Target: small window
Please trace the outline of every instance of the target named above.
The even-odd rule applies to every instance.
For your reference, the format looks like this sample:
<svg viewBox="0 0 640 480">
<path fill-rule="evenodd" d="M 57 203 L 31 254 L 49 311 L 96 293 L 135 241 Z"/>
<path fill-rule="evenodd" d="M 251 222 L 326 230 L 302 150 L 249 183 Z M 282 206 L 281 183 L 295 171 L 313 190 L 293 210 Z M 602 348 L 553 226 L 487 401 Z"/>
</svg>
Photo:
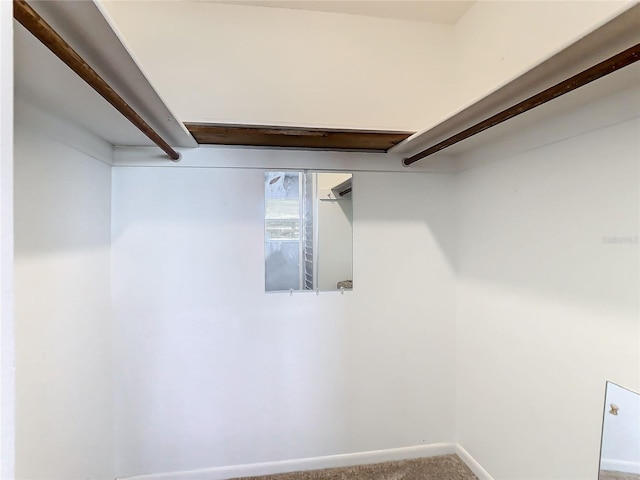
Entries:
<svg viewBox="0 0 640 480">
<path fill-rule="evenodd" d="M 297 172 L 268 172 L 265 177 L 265 239 L 266 269 L 265 279 L 267 291 L 273 291 L 299 289 L 300 281 L 299 267 L 301 255 L 301 231 L 300 227 L 302 215 L 301 206 L 301 174 Z"/>
<path fill-rule="evenodd" d="M 352 174 L 339 173 L 296 172 L 265 172 L 265 291 L 311 290 L 336 290 L 352 288 Z"/>
</svg>

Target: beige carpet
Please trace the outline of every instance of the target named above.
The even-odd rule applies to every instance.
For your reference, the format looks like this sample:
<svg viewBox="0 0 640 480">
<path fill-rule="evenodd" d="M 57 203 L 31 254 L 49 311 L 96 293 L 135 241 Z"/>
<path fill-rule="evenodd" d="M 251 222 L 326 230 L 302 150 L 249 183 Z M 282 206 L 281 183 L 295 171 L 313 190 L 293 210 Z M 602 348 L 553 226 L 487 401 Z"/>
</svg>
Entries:
<svg viewBox="0 0 640 480">
<path fill-rule="evenodd" d="M 263 476 L 251 477 L 251 480 L 379 480 L 477 480 L 477 478 L 461 460 L 455 454 L 435 457 L 417 459 L 341 468 Z"/>
<path fill-rule="evenodd" d="M 601 470 L 599 473 L 599 480 L 640 480 L 640 475 L 636 474 L 632 474 L 613 471 L 609 471 Z"/>
</svg>

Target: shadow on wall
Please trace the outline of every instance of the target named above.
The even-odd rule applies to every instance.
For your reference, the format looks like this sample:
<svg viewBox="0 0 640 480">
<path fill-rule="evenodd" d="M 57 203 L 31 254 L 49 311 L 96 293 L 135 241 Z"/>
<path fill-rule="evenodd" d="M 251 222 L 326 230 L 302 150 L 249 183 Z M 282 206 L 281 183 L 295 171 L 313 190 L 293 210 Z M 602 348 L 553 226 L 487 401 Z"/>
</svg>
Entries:
<svg viewBox="0 0 640 480">
<path fill-rule="evenodd" d="M 638 311 L 638 171 L 639 145 L 636 138 L 640 121 L 636 119 L 542 147 L 456 175 L 458 260 L 457 271 L 457 420 L 459 442 L 496 478 L 596 478 L 602 405 L 606 379 L 634 387 L 638 382 L 640 361 Z"/>
<path fill-rule="evenodd" d="M 637 141 L 638 120 L 636 119 L 497 161 L 479 168 L 459 173 L 456 178 L 458 231 L 458 273 L 465 278 L 539 292 L 543 295 L 618 310 L 638 309 L 638 268 L 639 201 L 640 194 L 639 171 L 640 145 Z"/>
<path fill-rule="evenodd" d="M 41 133 L 21 125 L 16 127 L 14 144 L 16 160 L 14 170 L 15 250 L 16 256 L 42 255 L 52 253 L 72 253 L 98 248 L 102 249 L 109 248 L 110 228 L 111 167 L 51 138 L 46 137 Z"/>
<path fill-rule="evenodd" d="M 420 251 L 431 250 L 432 246 L 425 242 L 434 242 L 451 270 L 456 268 L 455 211 L 455 204 L 453 176 L 448 174 L 408 173 L 391 174 L 358 172 L 354 174 L 354 222 L 357 227 L 365 228 L 371 224 L 388 226 L 383 236 L 378 235 L 378 244 L 393 257 L 397 260 L 411 256 L 412 251 L 417 255 Z M 414 227 L 418 229 L 412 237 L 402 228 L 397 228 L 401 224 Z M 357 249 L 353 255 L 359 255 Z"/>
<path fill-rule="evenodd" d="M 349 433 L 357 432 L 366 438 L 362 451 L 448 441 L 454 437 L 454 422 L 455 344 L 455 270 L 454 206 L 451 175 L 359 173 L 354 173 L 354 294 L 376 291 L 376 298 L 368 302 L 358 302 L 348 320 L 345 357 L 352 376 L 359 379 L 360 388 L 349 389 L 349 400 L 359 407 L 359 414 L 346 417 Z M 374 421 L 390 406 L 394 413 L 387 413 L 383 421 Z"/>
</svg>

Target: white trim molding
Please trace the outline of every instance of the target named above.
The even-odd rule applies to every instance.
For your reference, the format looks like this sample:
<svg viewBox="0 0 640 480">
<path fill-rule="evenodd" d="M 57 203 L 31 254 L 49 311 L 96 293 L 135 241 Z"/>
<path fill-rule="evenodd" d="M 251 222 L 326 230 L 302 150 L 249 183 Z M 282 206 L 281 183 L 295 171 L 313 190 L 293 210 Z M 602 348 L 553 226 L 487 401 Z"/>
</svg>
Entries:
<svg viewBox="0 0 640 480">
<path fill-rule="evenodd" d="M 166 473 L 150 474 L 124 478 L 120 480 L 224 480 L 232 478 L 265 475 L 330 468 L 343 467 L 417 458 L 431 457 L 456 453 L 456 443 L 440 443 L 425 445 L 355 453 L 270 462 L 218 467 L 189 471 Z"/>
<path fill-rule="evenodd" d="M 460 458 L 471 470 L 478 478 L 480 480 L 494 480 L 492 476 L 459 444 L 455 444 L 455 452 Z"/>
<path fill-rule="evenodd" d="M 249 464 L 217 467 L 189 471 L 149 474 L 121 478 L 120 480 L 226 480 L 232 478 L 277 474 L 292 472 L 370 464 L 418 458 L 425 458 L 456 453 L 480 480 L 494 480 L 487 472 L 463 447 L 455 443 L 440 443 L 433 444 L 346 454 Z"/>
<path fill-rule="evenodd" d="M 409 169 L 401 165 L 401 156 L 384 153 L 370 153 L 354 151 L 333 151 L 296 149 L 288 148 L 211 145 L 202 145 L 197 148 L 182 148 L 178 150 L 183 156 L 179 163 L 168 161 L 165 154 L 156 147 L 132 147 L 116 146 L 114 152 L 114 165 L 122 167 L 206 168 L 234 168 L 268 170 L 291 169 L 299 170 L 308 169 L 310 165 L 322 165 L 322 168 L 314 168 L 313 171 L 354 171 L 402 173 L 406 174 L 425 173 L 450 173 L 450 157 L 444 154 L 442 162 L 434 166 L 431 162 L 425 166 L 420 165 Z"/>
<path fill-rule="evenodd" d="M 608 459 L 602 458 L 600 469 L 607 471 L 613 471 L 634 474 L 640 475 L 640 462 L 623 461 L 614 459 Z"/>
</svg>

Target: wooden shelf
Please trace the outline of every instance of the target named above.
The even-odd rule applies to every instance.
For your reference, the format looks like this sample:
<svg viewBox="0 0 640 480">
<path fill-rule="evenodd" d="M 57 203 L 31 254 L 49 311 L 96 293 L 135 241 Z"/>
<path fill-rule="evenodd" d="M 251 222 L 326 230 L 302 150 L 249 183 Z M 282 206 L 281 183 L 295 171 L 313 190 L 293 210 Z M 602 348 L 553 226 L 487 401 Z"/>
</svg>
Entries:
<svg viewBox="0 0 640 480">
<path fill-rule="evenodd" d="M 195 123 L 185 123 L 186 127 L 200 144 L 255 146 L 333 150 L 385 152 L 395 145 L 409 137 L 414 132 L 338 129 L 305 128 L 297 127 L 264 126 Z"/>
</svg>

